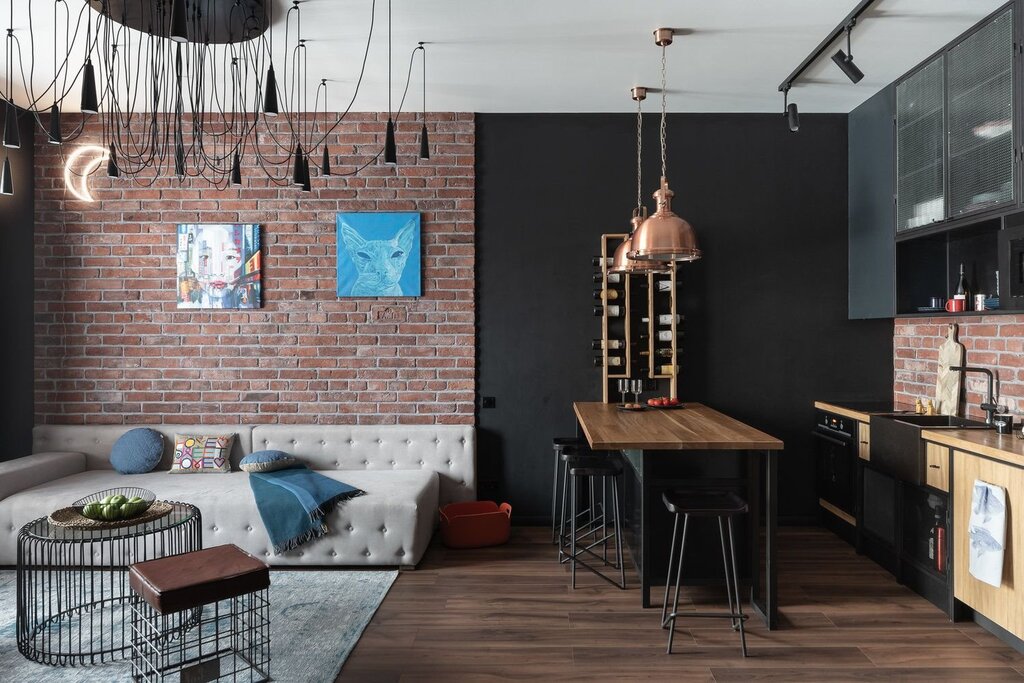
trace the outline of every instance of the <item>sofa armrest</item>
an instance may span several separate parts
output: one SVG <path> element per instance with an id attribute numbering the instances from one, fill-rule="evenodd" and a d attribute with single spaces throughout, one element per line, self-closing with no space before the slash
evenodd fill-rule
<path id="1" fill-rule="evenodd" d="M 86 467 L 86 454 L 74 452 L 52 452 L 48 453 L 40 453 L 0 463 L 0 501 L 19 492 L 47 482 L 85 471 Z"/>

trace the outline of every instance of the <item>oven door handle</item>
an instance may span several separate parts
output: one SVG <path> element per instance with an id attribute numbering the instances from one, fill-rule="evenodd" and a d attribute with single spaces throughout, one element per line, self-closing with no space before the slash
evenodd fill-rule
<path id="1" fill-rule="evenodd" d="M 811 435 L 836 445 L 844 447 L 848 447 L 852 445 L 852 442 L 845 442 L 839 439 L 829 436 L 817 431 L 812 431 Z"/>

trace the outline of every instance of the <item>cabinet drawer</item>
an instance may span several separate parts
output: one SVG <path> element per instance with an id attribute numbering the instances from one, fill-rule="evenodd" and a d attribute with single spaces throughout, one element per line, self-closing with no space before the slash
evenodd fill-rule
<path id="1" fill-rule="evenodd" d="M 858 439 L 858 454 L 861 459 L 870 461 L 870 424 L 861 422 L 859 422 L 857 435 Z"/>
<path id="2" fill-rule="evenodd" d="M 949 491 L 949 467 L 948 463 L 949 449 L 948 447 L 937 444 L 926 442 L 926 484 L 937 489 L 947 492 Z"/>

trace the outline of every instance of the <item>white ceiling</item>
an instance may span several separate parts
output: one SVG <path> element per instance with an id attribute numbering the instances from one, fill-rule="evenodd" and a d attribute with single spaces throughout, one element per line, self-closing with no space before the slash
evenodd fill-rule
<path id="1" fill-rule="evenodd" d="M 428 109 L 435 111 L 515 112 L 618 112 L 635 110 L 627 92 L 632 85 L 659 85 L 660 50 L 653 44 L 652 30 L 662 25 L 687 29 L 668 50 L 669 106 L 672 111 L 723 112 L 781 111 L 782 101 L 776 87 L 857 3 L 851 0 L 393 0 L 395 99 L 400 98 L 410 51 L 419 40 L 428 42 Z M 851 84 L 830 61 L 831 49 L 797 81 L 790 95 L 803 112 L 847 112 L 1001 5 L 1006 0 L 878 0 L 852 34 L 854 59 L 867 76 L 858 84 Z M 302 18 L 309 51 L 311 89 L 322 76 L 330 81 L 332 111 L 342 108 L 351 95 L 363 51 L 372 0 L 302 0 Z M 360 111 L 387 110 L 387 0 L 377 0 L 377 20 L 368 68 L 354 109 Z M 52 33 L 52 3 L 35 0 L 35 26 L 38 54 L 49 55 L 48 34 Z M 28 0 L 7 0 L 15 3 L 15 32 L 27 46 Z M 419 68 L 417 64 L 406 109 L 419 107 Z M 276 0 L 276 30 L 283 32 L 284 9 L 292 3 Z M 0 15 L 6 15 L 7 2 L 0 2 Z M 81 0 L 67 0 L 75 9 Z"/>

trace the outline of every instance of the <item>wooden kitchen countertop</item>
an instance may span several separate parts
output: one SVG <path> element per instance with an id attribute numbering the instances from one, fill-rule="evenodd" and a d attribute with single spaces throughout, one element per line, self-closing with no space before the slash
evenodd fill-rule
<path id="1" fill-rule="evenodd" d="M 940 430 L 923 430 L 922 435 L 923 440 L 948 446 L 959 450 L 983 455 L 1019 466 L 1024 466 L 1024 440 L 1017 438 L 1018 428 L 1013 434 L 1005 435 L 1000 435 L 993 429 L 965 429 L 955 430 L 944 429 Z"/>
<path id="2" fill-rule="evenodd" d="M 650 409 L 634 412 L 619 410 L 616 405 L 597 402 L 575 402 L 572 407 L 591 447 L 596 450 L 780 450 L 785 447 L 782 441 L 699 403 L 685 403 L 682 409 L 668 410 Z"/>

